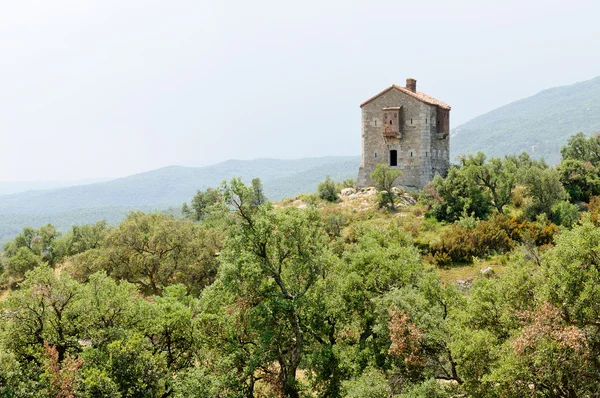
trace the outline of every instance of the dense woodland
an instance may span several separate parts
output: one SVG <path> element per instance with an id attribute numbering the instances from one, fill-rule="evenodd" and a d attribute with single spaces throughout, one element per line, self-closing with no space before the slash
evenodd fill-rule
<path id="1" fill-rule="evenodd" d="M 26 228 L 4 248 L 1 259 L 0 346 L 0 396 L 9 397 L 413 397 L 598 397 L 600 382 L 600 137 L 578 134 L 562 149 L 560 165 L 552 167 L 525 154 L 489 159 L 482 153 L 461 158 L 444 179 L 438 176 L 420 192 L 405 192 L 392 186 L 399 172 L 381 165 L 371 176 L 377 183 L 378 197 L 367 210 L 342 205 L 339 192 L 353 185 L 353 181 L 336 182 L 328 178 L 319 185 L 319 192 L 276 203 L 268 202 L 259 179 L 247 185 L 237 178 L 198 193 L 182 209 L 182 215 L 134 212 L 115 228 L 104 222 L 74 227 L 62 235 L 51 224 L 38 229 Z M 407 206 L 398 198 L 411 194 L 418 204 Z"/>

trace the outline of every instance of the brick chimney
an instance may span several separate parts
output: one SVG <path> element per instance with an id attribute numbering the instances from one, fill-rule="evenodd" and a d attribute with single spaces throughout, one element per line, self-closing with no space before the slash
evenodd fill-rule
<path id="1" fill-rule="evenodd" d="M 411 78 L 407 78 L 406 81 L 406 88 L 414 93 L 416 93 L 416 85 L 417 81 L 415 79 Z"/>

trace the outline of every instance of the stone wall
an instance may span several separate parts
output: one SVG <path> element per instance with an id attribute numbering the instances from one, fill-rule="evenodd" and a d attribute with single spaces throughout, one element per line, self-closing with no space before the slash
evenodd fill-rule
<path id="1" fill-rule="evenodd" d="M 398 185 L 421 188 L 432 179 L 436 172 L 445 176 L 449 166 L 449 135 L 439 134 L 444 131 L 445 123 L 440 123 L 440 129 L 437 124 L 438 114 L 445 111 L 436 106 L 427 104 L 397 89 L 391 89 L 362 106 L 362 161 L 357 181 L 358 187 L 363 187 L 373 185 L 370 175 L 378 163 L 390 164 L 390 150 L 396 150 L 398 155 L 398 168 L 404 173 L 398 181 Z M 400 113 L 403 124 L 400 128 L 400 139 L 385 139 L 383 135 L 384 108 L 401 107 Z"/>

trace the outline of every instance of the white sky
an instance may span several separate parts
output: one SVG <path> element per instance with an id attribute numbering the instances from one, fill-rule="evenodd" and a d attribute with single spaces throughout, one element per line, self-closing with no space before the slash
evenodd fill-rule
<path id="1" fill-rule="evenodd" d="M 205 165 L 232 158 L 251 159 L 262 157 L 287 158 L 333 155 L 360 155 L 360 102 L 392 84 L 404 84 L 407 76 L 417 78 L 419 89 L 452 105 L 451 122 L 454 127 L 492 109 L 550 87 L 574 83 L 600 75 L 600 1 L 518 0 L 489 1 L 483 0 L 302 1 L 66 0 L 0 0 L 0 181 L 80 179 L 123 176 L 172 164 Z"/>

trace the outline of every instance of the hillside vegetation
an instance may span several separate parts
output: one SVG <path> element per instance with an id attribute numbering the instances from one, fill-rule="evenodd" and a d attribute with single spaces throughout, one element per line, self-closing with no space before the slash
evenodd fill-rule
<path id="1" fill-rule="evenodd" d="M 172 166 L 111 181 L 51 190 L 31 191 L 10 195 L 0 196 L 0 243 L 26 226 L 38 227 L 50 222 L 63 230 L 73 225 L 104 219 L 112 223 L 122 220 L 129 210 L 147 210 L 177 208 L 195 194 L 196 190 L 218 185 L 222 181 L 239 175 L 245 182 L 256 176 L 261 176 L 267 195 L 275 201 L 301 193 L 314 191 L 318 183 L 328 174 L 337 179 L 355 178 L 360 161 L 359 157 L 324 157 L 293 160 L 263 159 L 247 161 L 232 160 L 206 167 L 188 167 Z"/>
<path id="2" fill-rule="evenodd" d="M 323 179 L 313 193 L 277 202 L 269 201 L 258 177 L 246 184 L 239 177 L 199 191 L 182 206 L 182 217 L 160 213 L 131 212 L 117 227 L 102 222 L 74 227 L 62 234 L 53 225 L 25 229 L 5 246 L 1 257 L 0 284 L 7 292 L 0 293 L 0 397 L 137 397 L 330 398 L 595 397 L 600 383 L 600 137 L 573 136 L 561 152 L 561 163 L 554 168 L 525 154 L 489 159 L 482 153 L 467 156 L 451 168 L 446 178 L 437 177 L 420 192 L 405 192 L 393 185 L 401 172 L 380 164 L 370 176 L 377 187 L 355 189 L 353 180 Z"/>
<path id="3" fill-rule="evenodd" d="M 560 159 L 560 149 L 567 141 L 570 136 L 579 132 L 589 134 L 600 131 L 600 76 L 591 80 L 567 86 L 548 89 L 528 98 L 517 101 L 480 116 L 454 129 L 450 140 L 452 157 L 462 154 L 474 153 L 481 151 L 492 157 L 503 156 L 509 154 L 518 154 L 524 151 L 537 159 L 543 158 L 551 164 L 557 164 Z"/>

